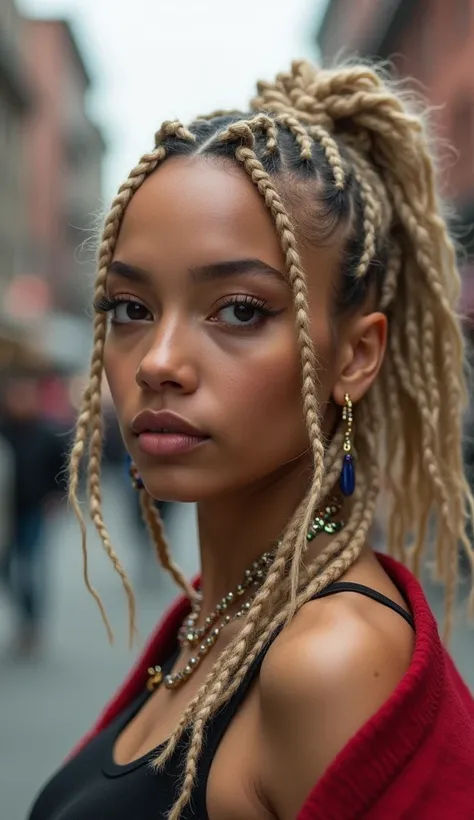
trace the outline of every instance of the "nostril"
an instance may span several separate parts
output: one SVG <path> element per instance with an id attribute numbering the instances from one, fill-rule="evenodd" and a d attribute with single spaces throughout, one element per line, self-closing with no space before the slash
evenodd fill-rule
<path id="1" fill-rule="evenodd" d="M 160 381 L 160 386 L 163 387 L 171 387 L 181 389 L 182 387 L 181 383 L 177 381 L 171 380 L 162 380 L 164 381 Z"/>

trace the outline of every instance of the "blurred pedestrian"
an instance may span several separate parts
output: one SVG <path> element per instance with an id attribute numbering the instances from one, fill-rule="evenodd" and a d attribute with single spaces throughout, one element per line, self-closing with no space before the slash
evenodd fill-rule
<path id="1" fill-rule="evenodd" d="M 463 348 L 456 307 L 459 279 L 453 247 L 438 199 L 433 161 L 423 122 L 383 76 L 366 64 L 320 70 L 301 60 L 271 82 L 260 83 L 249 112 L 214 113 L 190 123 L 164 122 L 154 144 L 121 187 L 106 221 L 100 248 L 92 363 L 70 459 L 70 500 L 83 527 L 77 492 L 82 457 L 88 454 L 90 511 L 129 599 L 131 635 L 134 630 L 134 597 L 103 522 L 100 486 L 100 378 L 104 367 L 125 443 L 133 461 L 131 476 L 160 561 L 185 593 L 158 628 L 129 677 L 82 743 L 40 794 L 29 820 L 191 820 L 396 819 L 469 820 L 474 816 L 474 701 L 448 654 L 419 581 L 431 514 L 436 527 L 434 551 L 446 592 L 446 638 L 452 629 L 460 542 L 471 560 L 473 553 L 466 535 L 466 509 L 472 515 L 473 499 L 462 468 Z M 155 499 L 197 502 L 202 577 L 193 586 L 172 560 Z M 382 480 L 388 505 L 386 540 L 391 556 L 375 553 L 369 538 Z"/>
<path id="2" fill-rule="evenodd" d="M 10 444 L 0 433 L 0 582 L 7 582 L 8 578 L 8 559 L 11 542 L 12 530 L 13 504 L 13 489 L 15 470 L 15 465 L 13 449 Z"/>
<path id="3" fill-rule="evenodd" d="M 40 408 L 39 381 L 35 375 L 23 374 L 9 377 L 4 385 L 0 418 L 0 436 L 8 445 L 13 469 L 10 480 L 11 511 L 8 543 L 4 550 L 2 565 L 2 575 L 13 603 L 17 620 L 17 632 L 14 644 L 16 651 L 28 655 L 37 652 L 41 645 L 48 587 L 46 561 L 45 527 L 48 501 L 60 492 L 57 479 L 64 466 L 66 443 L 60 436 L 57 428 L 43 419 Z"/>

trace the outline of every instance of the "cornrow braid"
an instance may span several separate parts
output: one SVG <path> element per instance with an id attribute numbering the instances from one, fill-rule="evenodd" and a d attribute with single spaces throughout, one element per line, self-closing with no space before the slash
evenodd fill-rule
<path id="1" fill-rule="evenodd" d="M 268 153 L 274 153 L 277 149 L 278 144 L 277 133 L 277 127 L 273 120 L 265 114 L 257 114 L 249 123 L 249 127 L 253 130 L 260 128 L 266 136 L 267 139 L 266 146 Z"/>
<path id="2" fill-rule="evenodd" d="M 327 160 L 333 172 L 336 189 L 343 190 L 345 183 L 345 173 L 342 158 L 336 142 L 331 136 L 326 129 L 319 125 L 313 125 L 307 128 L 313 139 L 320 142 L 325 152 Z"/>
<path id="3" fill-rule="evenodd" d="M 297 143 L 300 147 L 301 151 L 301 158 L 307 160 L 312 159 L 312 150 L 313 142 L 306 128 L 303 127 L 296 118 L 289 114 L 282 113 L 276 117 L 276 121 L 278 124 L 286 126 L 290 132 L 294 135 Z"/>
<path id="4" fill-rule="evenodd" d="M 374 177 L 367 170 L 367 163 L 349 148 L 345 149 L 349 151 L 355 172 L 355 177 L 359 186 L 363 210 L 363 216 L 364 248 L 355 272 L 356 278 L 364 278 L 376 254 L 376 238 L 382 239 L 382 229 L 384 227 L 382 198 L 376 196 L 375 191 L 371 183 Z"/>
<path id="5" fill-rule="evenodd" d="M 160 128 L 155 135 L 155 145 L 158 146 L 168 137 L 175 137 L 178 139 L 191 143 L 195 143 L 195 136 L 178 120 L 164 121 Z"/>

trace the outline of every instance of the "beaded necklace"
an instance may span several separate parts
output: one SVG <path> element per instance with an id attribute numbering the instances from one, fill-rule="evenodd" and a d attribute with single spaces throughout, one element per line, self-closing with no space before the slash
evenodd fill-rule
<path id="1" fill-rule="evenodd" d="M 197 647 L 197 650 L 182 669 L 164 676 L 160 666 L 149 667 L 148 672 L 147 690 L 152 691 L 163 683 L 167 689 L 176 689 L 189 679 L 213 646 L 224 628 L 233 621 L 242 617 L 250 610 L 252 602 L 265 579 L 275 554 L 278 544 L 273 550 L 265 553 L 246 570 L 243 579 L 234 591 L 227 593 L 205 619 L 202 626 L 197 626 L 201 612 L 201 601 L 193 602 L 191 613 L 185 619 L 178 632 L 178 642 L 181 647 Z M 307 534 L 307 540 L 312 541 L 319 533 L 335 534 L 345 526 L 343 521 L 333 519 L 341 509 L 340 501 L 333 499 L 314 517 Z M 253 590 L 248 598 L 231 615 L 229 611 L 249 590 Z"/>

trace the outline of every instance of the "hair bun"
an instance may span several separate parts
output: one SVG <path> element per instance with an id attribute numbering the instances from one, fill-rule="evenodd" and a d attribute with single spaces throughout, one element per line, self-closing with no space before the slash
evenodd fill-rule
<path id="1" fill-rule="evenodd" d="M 293 61 L 290 73 L 279 73 L 273 82 L 259 81 L 257 85 L 257 95 L 251 101 L 251 110 L 278 113 L 290 113 L 303 123 L 315 125 L 322 125 L 331 129 L 332 119 L 325 109 L 323 100 L 318 93 L 321 75 L 326 73 L 308 61 L 304 60 Z"/>

